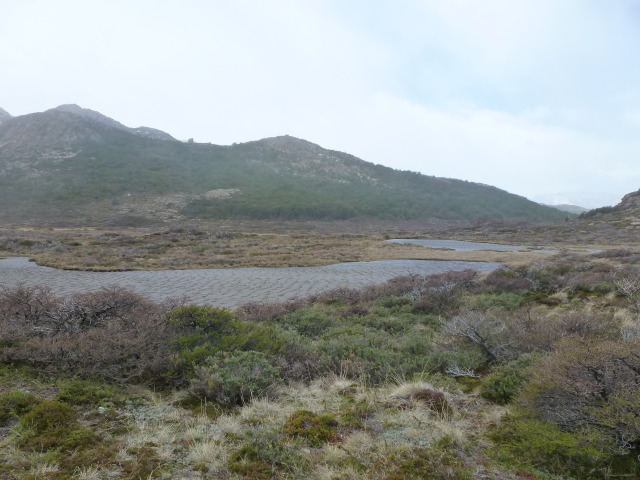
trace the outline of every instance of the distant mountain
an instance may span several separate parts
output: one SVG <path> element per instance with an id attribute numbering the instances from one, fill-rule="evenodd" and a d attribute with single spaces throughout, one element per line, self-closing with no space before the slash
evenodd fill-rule
<path id="1" fill-rule="evenodd" d="M 588 210 L 618 203 L 621 197 L 610 193 L 589 191 L 590 192 L 560 192 L 535 196 L 530 198 L 539 203 L 550 206 L 565 205 L 573 205 L 582 207 Z"/>
<path id="2" fill-rule="evenodd" d="M 166 133 L 146 127 L 130 128 L 97 112 L 72 105 L 64 105 L 44 112 L 6 118 L 0 125 L 0 218 L 74 224 L 98 223 L 139 224 L 151 220 L 190 218 L 321 219 L 377 218 L 384 219 L 423 219 L 432 218 L 452 220 L 495 219 L 526 221 L 546 221 L 563 220 L 566 214 L 490 186 L 458 180 L 433 177 L 372 164 L 345 153 L 325 149 L 307 141 L 285 136 L 226 146 L 179 142 Z"/>
<path id="3" fill-rule="evenodd" d="M 557 204 L 555 205 L 545 205 L 554 208 L 561 211 L 562 211 L 574 214 L 579 214 L 588 211 L 589 209 L 579 206 L 575 205 L 561 204 Z"/>

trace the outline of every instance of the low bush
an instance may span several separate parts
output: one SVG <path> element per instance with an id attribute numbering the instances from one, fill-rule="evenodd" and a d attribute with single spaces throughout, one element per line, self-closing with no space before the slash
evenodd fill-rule
<path id="1" fill-rule="evenodd" d="M 209 399 L 224 405 L 232 405 L 245 403 L 252 399 L 269 395 L 281 381 L 279 369 L 271 364 L 263 353 L 252 351 L 237 351 L 229 353 L 218 352 L 214 356 L 207 358 L 204 364 L 195 368 L 194 377 L 191 382 L 191 391 L 202 398 Z"/>
<path id="2" fill-rule="evenodd" d="M 527 278 L 527 272 L 523 269 L 517 269 L 499 268 L 489 273 L 482 282 L 482 288 L 495 292 L 514 292 L 521 293 L 529 290 L 534 287 L 534 282 L 529 278 Z"/>
<path id="3" fill-rule="evenodd" d="M 208 358 L 222 352 L 247 351 L 261 352 L 271 357 L 284 352 L 286 342 L 275 327 L 268 324 L 237 320 L 231 310 L 207 306 L 188 305 L 179 307 L 169 314 L 169 323 L 175 331 L 174 348 L 176 352 L 176 364 L 172 373 L 175 380 L 182 381 L 193 376 L 195 368 L 206 363 Z"/>
<path id="4" fill-rule="evenodd" d="M 485 311 L 489 310 L 510 311 L 515 310 L 520 307 L 525 303 L 525 297 L 521 294 L 510 292 L 501 292 L 503 293 L 485 294 L 479 294 L 472 297 L 468 302 L 467 308 L 471 310 L 478 310 Z"/>
<path id="5" fill-rule="evenodd" d="M 458 310 L 461 292 L 473 287 L 477 273 L 472 270 L 468 269 L 461 271 L 454 271 L 437 274 L 424 277 L 421 285 L 415 290 L 408 295 L 413 299 L 413 305 L 415 310 L 422 313 L 431 313 L 439 315 L 451 314 Z"/>
<path id="6" fill-rule="evenodd" d="M 498 404 L 503 405 L 511 402 L 517 394 L 527 378 L 527 370 L 535 360 L 534 356 L 525 354 L 516 360 L 504 365 L 499 366 L 491 373 L 482 379 L 480 392 L 481 396 Z"/>

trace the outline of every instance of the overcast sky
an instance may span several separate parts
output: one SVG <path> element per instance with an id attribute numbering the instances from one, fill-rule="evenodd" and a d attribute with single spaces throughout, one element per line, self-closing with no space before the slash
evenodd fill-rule
<path id="1" fill-rule="evenodd" d="M 179 139 L 225 144 L 287 134 L 395 168 L 489 184 L 530 198 L 547 194 L 547 200 L 578 202 L 584 192 L 596 196 L 595 206 L 617 202 L 621 196 L 640 187 L 640 0 L 75 0 L 0 0 L 0 106 L 15 116 L 73 103 L 98 111 L 131 127 L 144 125 L 164 130 Z"/>

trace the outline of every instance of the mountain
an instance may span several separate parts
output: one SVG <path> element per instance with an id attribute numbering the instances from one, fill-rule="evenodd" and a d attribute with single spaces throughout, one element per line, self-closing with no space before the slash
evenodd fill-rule
<path id="1" fill-rule="evenodd" d="M 7 159 L 27 158 L 37 163 L 43 160 L 68 158 L 78 154 L 86 143 L 104 144 L 110 141 L 113 130 L 155 139 L 176 141 L 169 134 L 145 127 L 129 128 L 112 119 L 92 110 L 82 108 L 75 105 L 63 105 L 41 113 L 36 113 L 5 119 L 0 125 L 0 161 Z"/>
<path id="2" fill-rule="evenodd" d="M 72 105 L 64 105 L 44 112 L 7 118 L 0 125 L 0 218 L 70 224 L 98 223 L 139 224 L 145 221 L 175 218 L 328 219 L 369 218 L 392 219 L 423 219 L 432 218 L 452 220 L 495 219 L 526 221 L 564 220 L 566 214 L 490 186 L 458 180 L 433 177 L 372 164 L 345 153 L 325 149 L 305 140 L 284 136 L 228 146 L 178 142 L 166 133 L 144 127 L 130 128 L 97 112 Z"/>
<path id="3" fill-rule="evenodd" d="M 588 211 L 589 209 L 580 206 L 567 204 L 557 204 L 553 205 L 545 205 L 554 208 L 561 211 L 562 211 L 574 214 L 579 214 Z"/>
<path id="4" fill-rule="evenodd" d="M 5 110 L 1 108 L 0 109 L 0 124 L 4 121 L 8 120 L 9 119 L 13 117 Z"/>
<path id="5" fill-rule="evenodd" d="M 637 230 L 640 229 L 640 190 L 625 195 L 619 203 L 614 206 L 609 206 L 598 208 L 582 213 L 579 218 L 591 220 L 596 223 L 609 223 L 616 226 Z"/>

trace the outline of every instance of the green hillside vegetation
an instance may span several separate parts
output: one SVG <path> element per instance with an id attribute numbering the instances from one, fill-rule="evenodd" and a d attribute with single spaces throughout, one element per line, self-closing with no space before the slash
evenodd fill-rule
<path id="1" fill-rule="evenodd" d="M 495 219 L 526 221 L 564 220 L 566 214 L 490 186 L 396 170 L 362 161 L 348 154 L 327 150 L 308 142 L 290 137 L 279 137 L 229 146 L 177 142 L 141 137 L 131 132 L 88 120 L 68 112 L 51 111 L 7 120 L 0 129 L 0 182 L 0 200 L 3 204 L 5 217 L 47 216 L 63 210 L 68 219 L 113 216 L 119 205 L 128 204 L 134 212 L 136 203 L 156 199 L 160 209 L 171 206 L 181 215 L 192 218 L 290 219 L 295 220 L 368 218 L 389 219 L 418 219 L 433 218 L 454 220 Z M 174 194 L 184 195 L 183 202 L 176 207 L 162 197 Z M 214 195 L 219 189 L 233 192 L 225 196 Z"/>
<path id="2" fill-rule="evenodd" d="M 309 298 L 277 304 L 250 303 L 233 310 L 174 302 L 155 304 L 118 287 L 57 299 L 48 289 L 19 286 L 0 290 L 0 477 L 8 479 L 135 478 L 322 479 L 590 479 L 637 478 L 640 473 L 640 390 L 639 324 L 640 286 L 637 279 L 637 251 L 617 250 L 589 255 L 560 254 L 532 266 L 500 269 L 484 276 L 468 270 L 428 276 L 407 276 L 361 290 L 339 289 Z"/>

